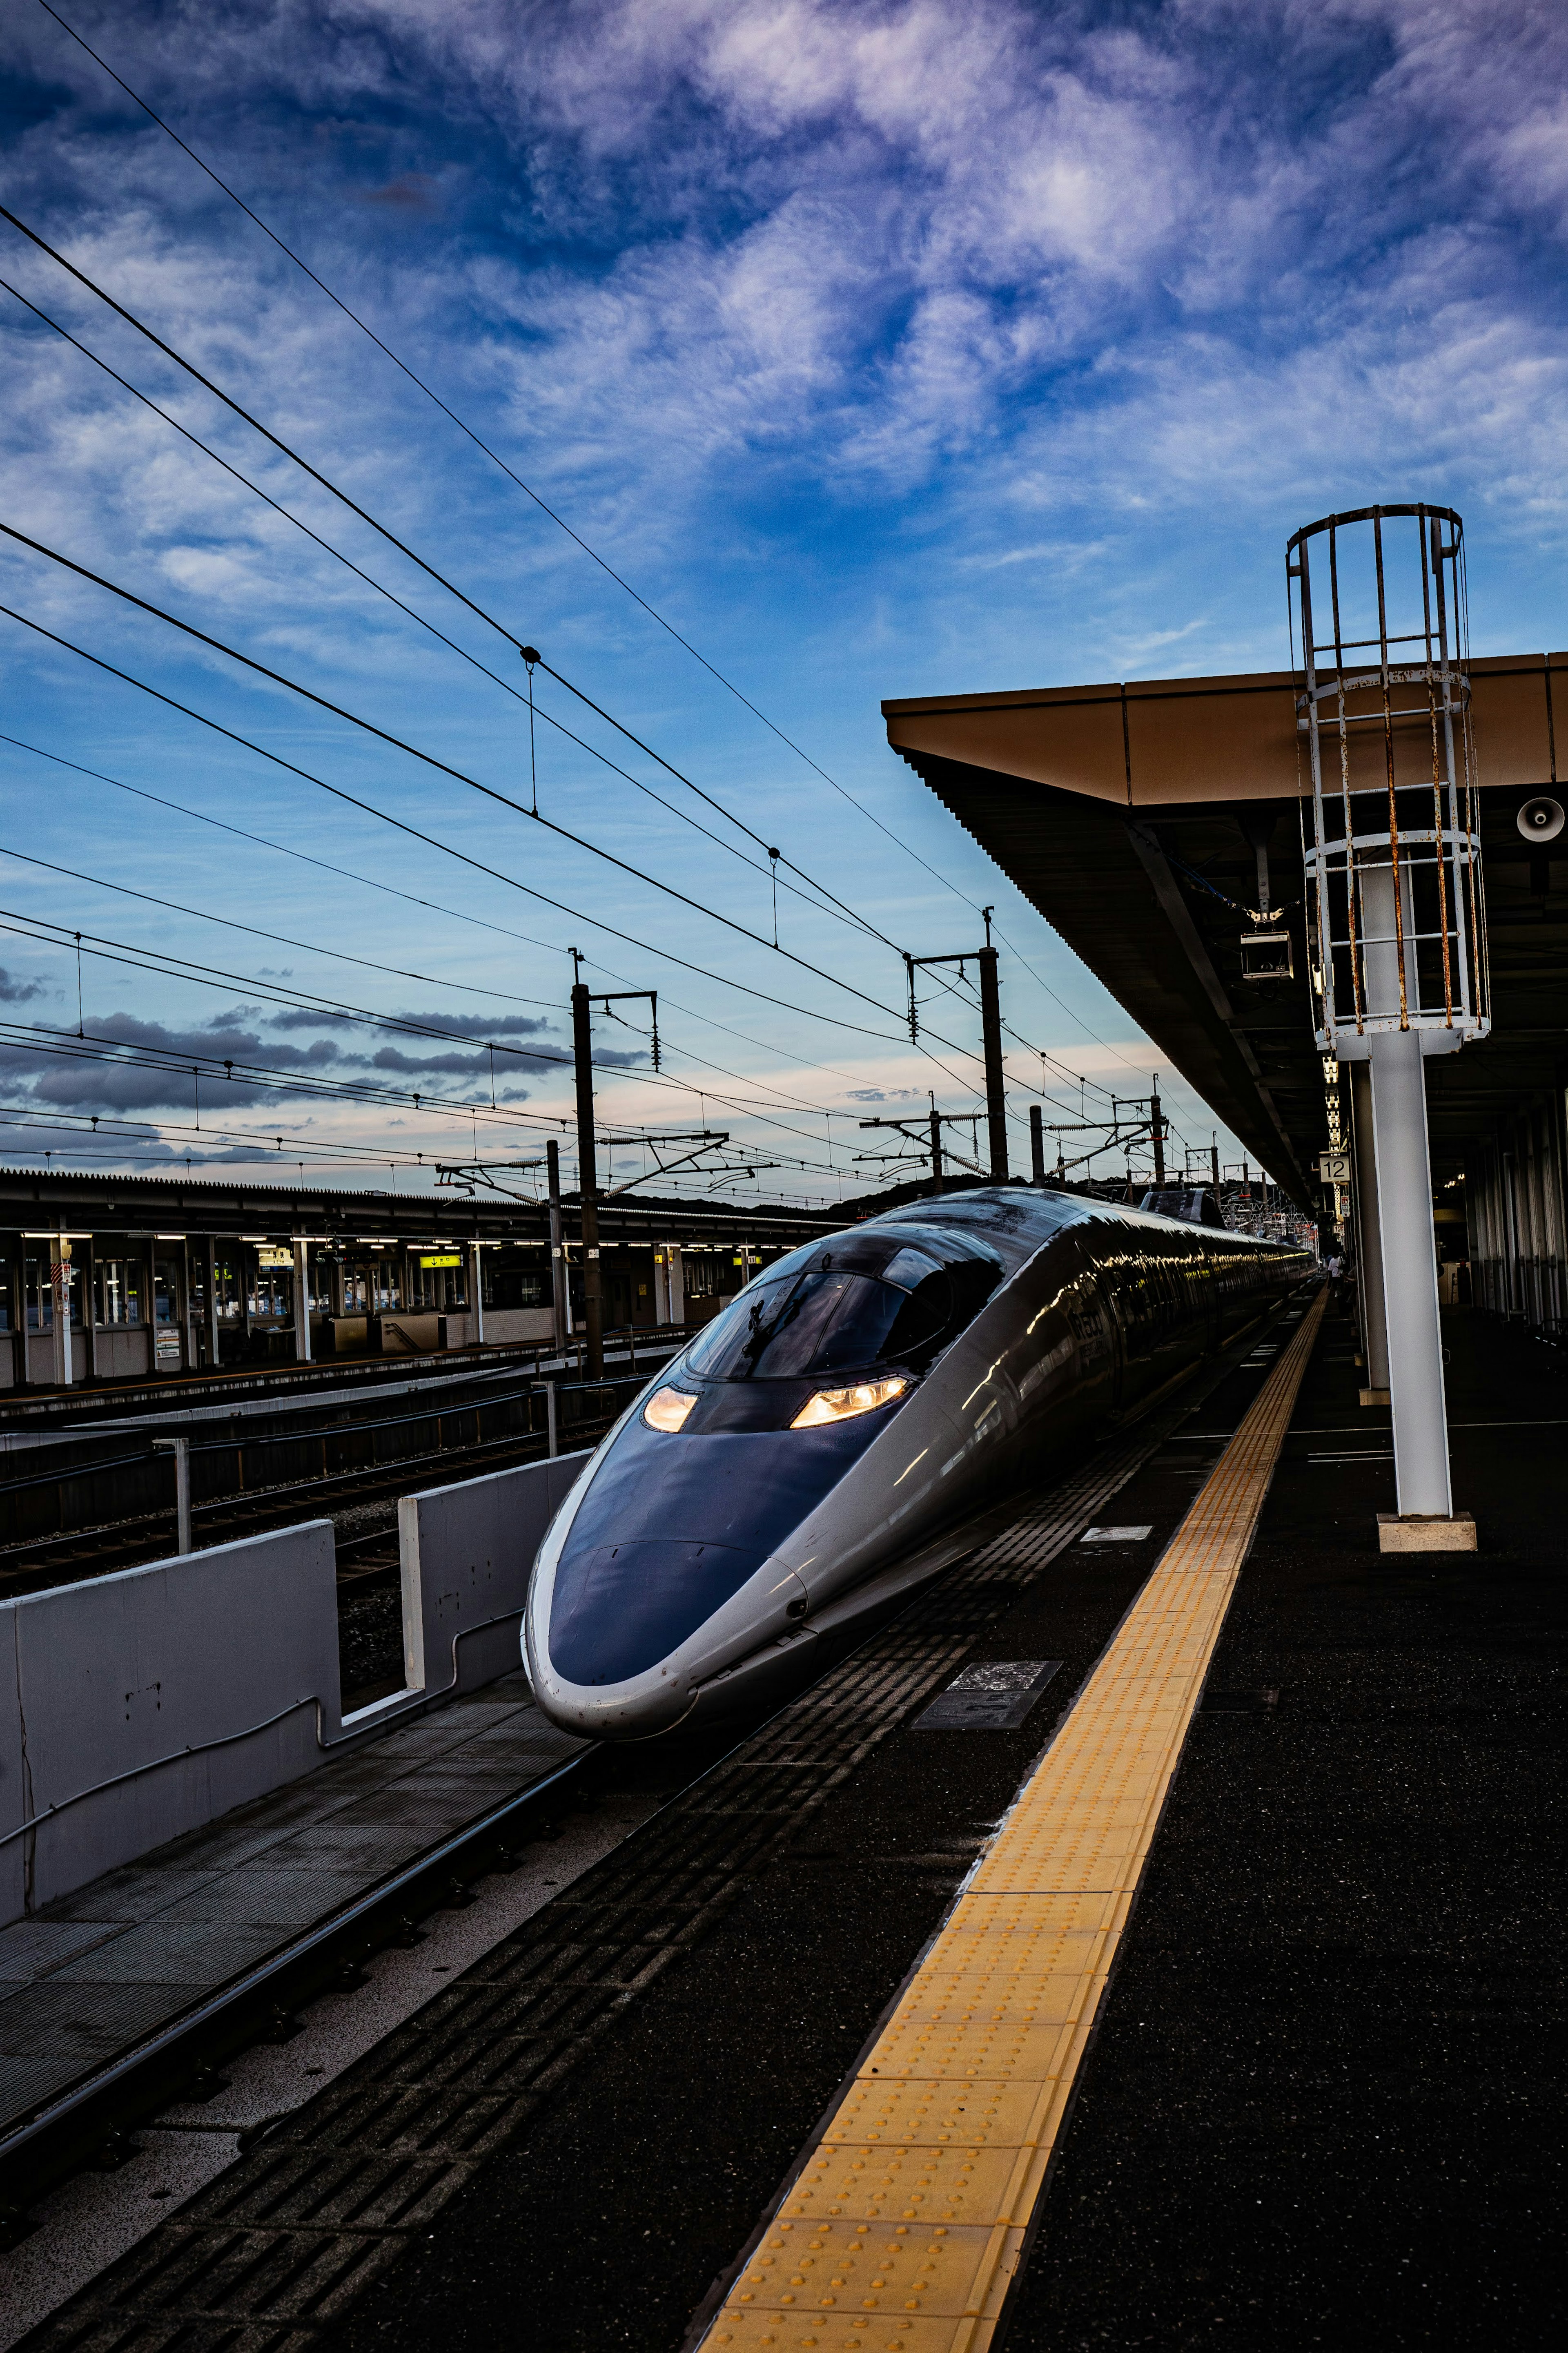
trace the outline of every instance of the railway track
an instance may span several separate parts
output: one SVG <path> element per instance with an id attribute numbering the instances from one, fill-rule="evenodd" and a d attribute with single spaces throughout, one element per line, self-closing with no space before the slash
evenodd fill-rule
<path id="1" fill-rule="evenodd" d="M 232 1496 L 198 1501 L 193 1508 L 200 1544 L 206 1547 L 313 1516 L 331 1516 L 402 1495 L 437 1473 L 445 1481 L 544 1459 L 550 1448 L 546 1431 L 526 1430 L 432 1449 L 378 1463 L 244 1491 Z M 0 1599 L 166 1556 L 177 1540 L 177 1516 L 174 1505 L 94 1526 L 0 1546 Z M 570 1446 L 595 1444 L 611 1425 L 613 1412 L 572 1421 L 562 1433 Z M 340 1556 L 361 1541 L 351 1537 L 340 1545 Z M 351 1439 L 359 1434 L 351 1424 L 337 1435 Z M 616 1386 L 623 1388 L 640 1375 L 616 1377 Z M 450 1416 L 481 1408 L 448 1409 Z"/>
<path id="2" fill-rule="evenodd" d="M 831 1793 L 953 1671 L 991 1624 L 1155 1451 L 1188 1399 L 1021 1511 L 1017 1504 L 973 1529 L 977 1548 L 885 1628 L 670 1799 L 657 1815 L 312 2099 L 267 2129 L 233 2167 L 25 2339 L 26 2353 L 91 2353 L 143 2345 L 222 2346 L 227 2353 L 311 2353 L 495 2152 L 512 2140 L 640 1998 L 714 1929 L 767 1857 L 803 1834 Z M 165 2102 L 205 2063 L 218 2018 L 161 2053 Z M 365 1947 L 366 1930 L 355 1921 L 335 1945 L 328 1929 L 314 1939 L 317 1978 Z M 26 2153 L 0 2148 L 0 2170 L 13 2169 Z M 280 1982 L 295 1964 L 285 1950 L 274 1965 Z M 253 2015 L 267 1990 L 247 1984 Z M 156 2073 L 143 2080 L 144 2117 Z M 482 1839 L 468 1868 L 483 1868 Z"/>

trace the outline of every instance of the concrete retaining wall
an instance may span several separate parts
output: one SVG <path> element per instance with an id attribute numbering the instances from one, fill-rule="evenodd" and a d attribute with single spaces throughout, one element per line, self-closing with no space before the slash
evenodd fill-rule
<path id="1" fill-rule="evenodd" d="M 549 1521 L 588 1458 L 578 1453 L 402 1499 L 399 1507 L 406 1689 L 343 1720 L 341 1710 L 334 1543 L 330 1522 L 312 1523 L 0 1604 L 0 1925 L 24 1915 L 175 1837 L 310 1771 L 336 1746 L 516 1669 L 527 1577 Z"/>

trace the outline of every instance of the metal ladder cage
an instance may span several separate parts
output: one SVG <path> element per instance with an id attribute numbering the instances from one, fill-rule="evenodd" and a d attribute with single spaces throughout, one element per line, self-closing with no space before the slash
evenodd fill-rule
<path id="1" fill-rule="evenodd" d="M 1419 1030 L 1424 1052 L 1444 1051 L 1489 1033 L 1489 990 L 1468 664 L 1468 607 L 1461 518 L 1452 510 L 1420 503 L 1374 507 L 1327 517 L 1297 532 L 1287 543 L 1293 658 L 1299 625 L 1302 657 L 1297 726 L 1310 760 L 1312 839 L 1303 838 L 1316 1035 L 1320 1050 L 1341 1060 L 1364 1058 L 1370 1032 Z M 1372 634 L 1350 635 L 1358 624 L 1345 610 L 1353 596 L 1364 601 Z"/>

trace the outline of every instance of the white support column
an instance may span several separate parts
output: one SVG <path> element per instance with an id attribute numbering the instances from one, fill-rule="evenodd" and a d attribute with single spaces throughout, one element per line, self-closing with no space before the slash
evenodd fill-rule
<path id="1" fill-rule="evenodd" d="M 476 1240 L 468 1245 L 468 1271 L 473 1322 L 473 1337 L 476 1344 L 482 1343 L 485 1338 L 481 1257 L 481 1245 Z"/>
<path id="2" fill-rule="evenodd" d="M 1359 1284 L 1366 1351 L 1365 1379 L 1361 1400 L 1363 1405 L 1389 1402 L 1388 1348 L 1371 1067 L 1360 1061 L 1348 1066 L 1352 1085 L 1355 1194 L 1360 1250 Z"/>
<path id="3" fill-rule="evenodd" d="M 1389 1379 L 1393 1413 L 1398 1514 L 1449 1519 L 1452 1514 L 1423 1063 L 1419 1033 L 1380 1033 L 1372 1039 L 1372 1091 L 1376 1146 L 1376 1189 L 1383 1258 Z"/>
<path id="4" fill-rule="evenodd" d="M 1380 1519 L 1381 1549 L 1474 1547 L 1474 1522 L 1455 1522 L 1452 1506 L 1437 1290 L 1436 1247 L 1421 1032 L 1379 1029 L 1369 1036 L 1375 1182 L 1394 1449 L 1397 1517 Z M 1362 879 L 1368 1013 L 1375 1017 L 1397 1013 L 1400 997 L 1394 880 L 1391 867 L 1368 867 Z M 1415 929 L 1407 871 L 1401 894 L 1404 937 L 1414 940 Z"/>
<path id="5" fill-rule="evenodd" d="M 294 1240 L 293 1315 L 296 1358 L 302 1363 L 311 1362 L 310 1311 L 308 1241 L 297 1236 Z"/>
<path id="6" fill-rule="evenodd" d="M 670 1324 L 682 1325 L 686 1320 L 686 1307 L 682 1252 L 679 1247 L 672 1247 L 668 1250 L 666 1270 Z"/>

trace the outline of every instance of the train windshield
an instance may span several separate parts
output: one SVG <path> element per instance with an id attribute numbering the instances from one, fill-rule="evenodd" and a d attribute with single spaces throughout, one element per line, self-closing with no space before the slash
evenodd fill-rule
<path id="1" fill-rule="evenodd" d="M 968 1258 L 950 1267 L 941 1264 L 934 1254 L 907 1243 L 889 1252 L 877 1275 L 854 1271 L 835 1262 L 836 1253 L 812 1254 L 804 1268 L 753 1284 L 712 1323 L 689 1350 L 686 1361 L 695 1375 L 715 1380 L 787 1378 L 867 1368 L 879 1363 L 919 1364 L 973 1317 L 998 1278 L 1001 1269 Z"/>

